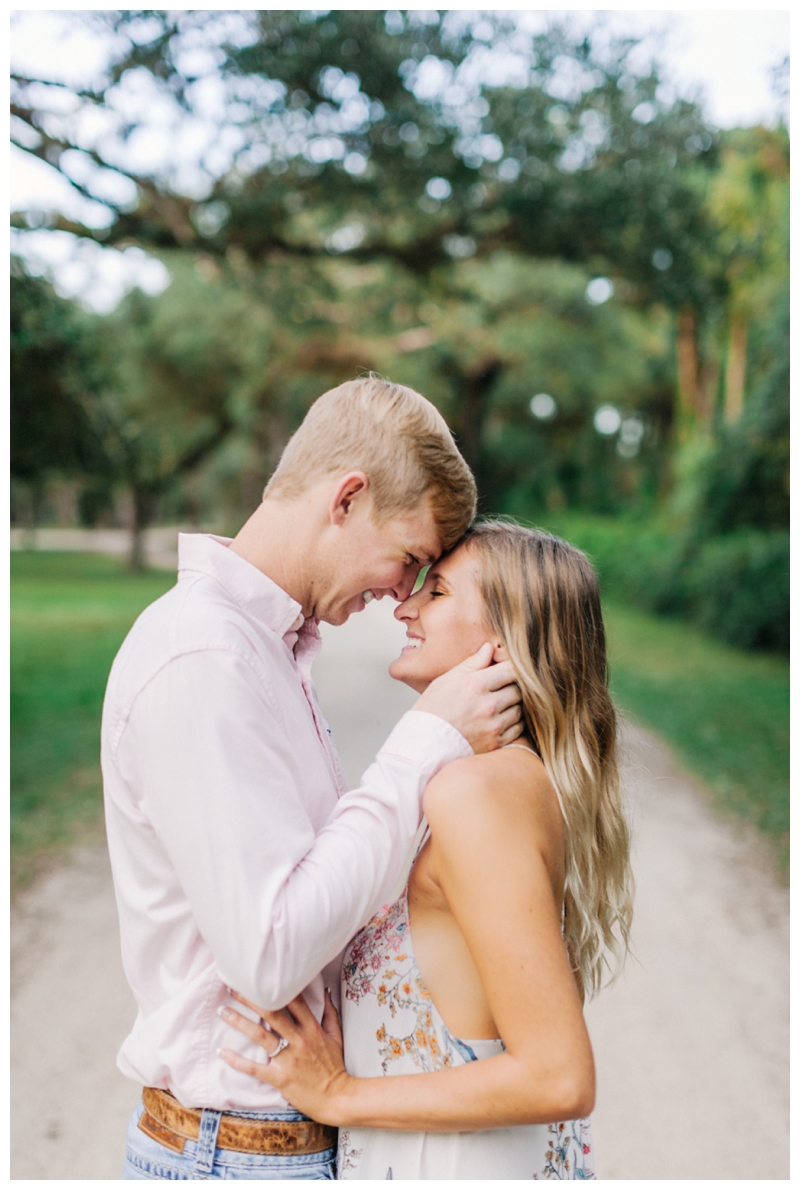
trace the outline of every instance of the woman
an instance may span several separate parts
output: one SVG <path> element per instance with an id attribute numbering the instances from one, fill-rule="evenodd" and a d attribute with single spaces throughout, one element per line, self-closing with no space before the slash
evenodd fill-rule
<path id="1" fill-rule="evenodd" d="M 594 1105 L 594 1063 L 582 1013 L 583 989 L 598 991 L 607 957 L 626 950 L 632 908 L 628 832 L 620 802 L 615 754 L 616 721 L 607 686 L 605 643 L 596 576 L 582 553 L 547 534 L 498 521 L 476 525 L 451 553 L 431 568 L 421 589 L 394 613 L 407 627 L 408 643 L 389 672 L 418 691 L 491 639 L 498 659 L 511 658 L 522 692 L 526 733 L 517 744 L 450 764 L 430 782 L 423 803 L 429 825 L 404 892 L 361 929 L 345 952 L 341 991 L 344 1060 L 335 1010 L 329 1000 L 321 1027 L 300 997 L 282 1012 L 258 1012 L 264 1024 L 224 1009 L 226 1019 L 275 1058 L 266 1064 L 252 1063 L 225 1049 L 221 1054 L 231 1065 L 279 1088 L 293 1105 L 315 1120 L 340 1126 L 339 1178 L 593 1178 L 588 1114 Z"/>

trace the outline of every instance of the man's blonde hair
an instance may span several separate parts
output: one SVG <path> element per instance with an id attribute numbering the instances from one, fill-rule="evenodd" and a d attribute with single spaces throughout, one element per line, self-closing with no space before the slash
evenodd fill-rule
<path id="1" fill-rule="evenodd" d="M 413 511 L 427 494 L 444 550 L 452 547 L 473 521 L 476 508 L 476 485 L 469 468 L 459 452 L 444 418 L 428 400 L 408 387 L 371 375 L 344 383 L 318 397 L 288 443 L 263 495 L 293 500 L 325 476 L 359 470 L 368 475 L 376 523 Z"/>

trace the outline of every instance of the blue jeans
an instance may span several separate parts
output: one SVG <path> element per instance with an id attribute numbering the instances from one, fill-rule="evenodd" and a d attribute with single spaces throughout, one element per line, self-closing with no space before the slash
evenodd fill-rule
<path id="1" fill-rule="evenodd" d="M 243 1153 L 215 1147 L 221 1112 L 210 1110 L 203 1111 L 198 1141 L 186 1141 L 183 1153 L 178 1153 L 156 1142 L 137 1127 L 144 1108 L 140 1102 L 132 1115 L 128 1125 L 126 1155 L 122 1173 L 122 1180 L 194 1180 L 227 1179 L 252 1180 L 315 1179 L 336 1180 L 336 1150 L 332 1148 L 318 1153 L 303 1155 L 282 1155 Z M 289 1110 L 229 1112 L 225 1114 L 254 1119 L 279 1120 L 302 1120 L 306 1118 L 298 1112 Z"/>

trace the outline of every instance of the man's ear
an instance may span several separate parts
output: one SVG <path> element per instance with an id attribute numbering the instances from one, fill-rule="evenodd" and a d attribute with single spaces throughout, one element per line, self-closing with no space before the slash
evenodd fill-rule
<path id="1" fill-rule="evenodd" d="M 332 491 L 329 506 L 329 516 L 332 524 L 342 525 L 353 506 L 353 501 L 359 497 L 366 495 L 369 489 L 369 480 L 367 475 L 360 471 L 354 471 L 347 474 L 337 481 Z"/>

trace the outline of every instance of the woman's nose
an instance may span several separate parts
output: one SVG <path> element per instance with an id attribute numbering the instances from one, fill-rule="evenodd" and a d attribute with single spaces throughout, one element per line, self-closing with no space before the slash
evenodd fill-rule
<path id="1" fill-rule="evenodd" d="M 404 621 L 417 617 L 416 602 L 416 596 L 410 595 L 397 605 L 394 611 L 394 617 L 400 621 Z"/>

